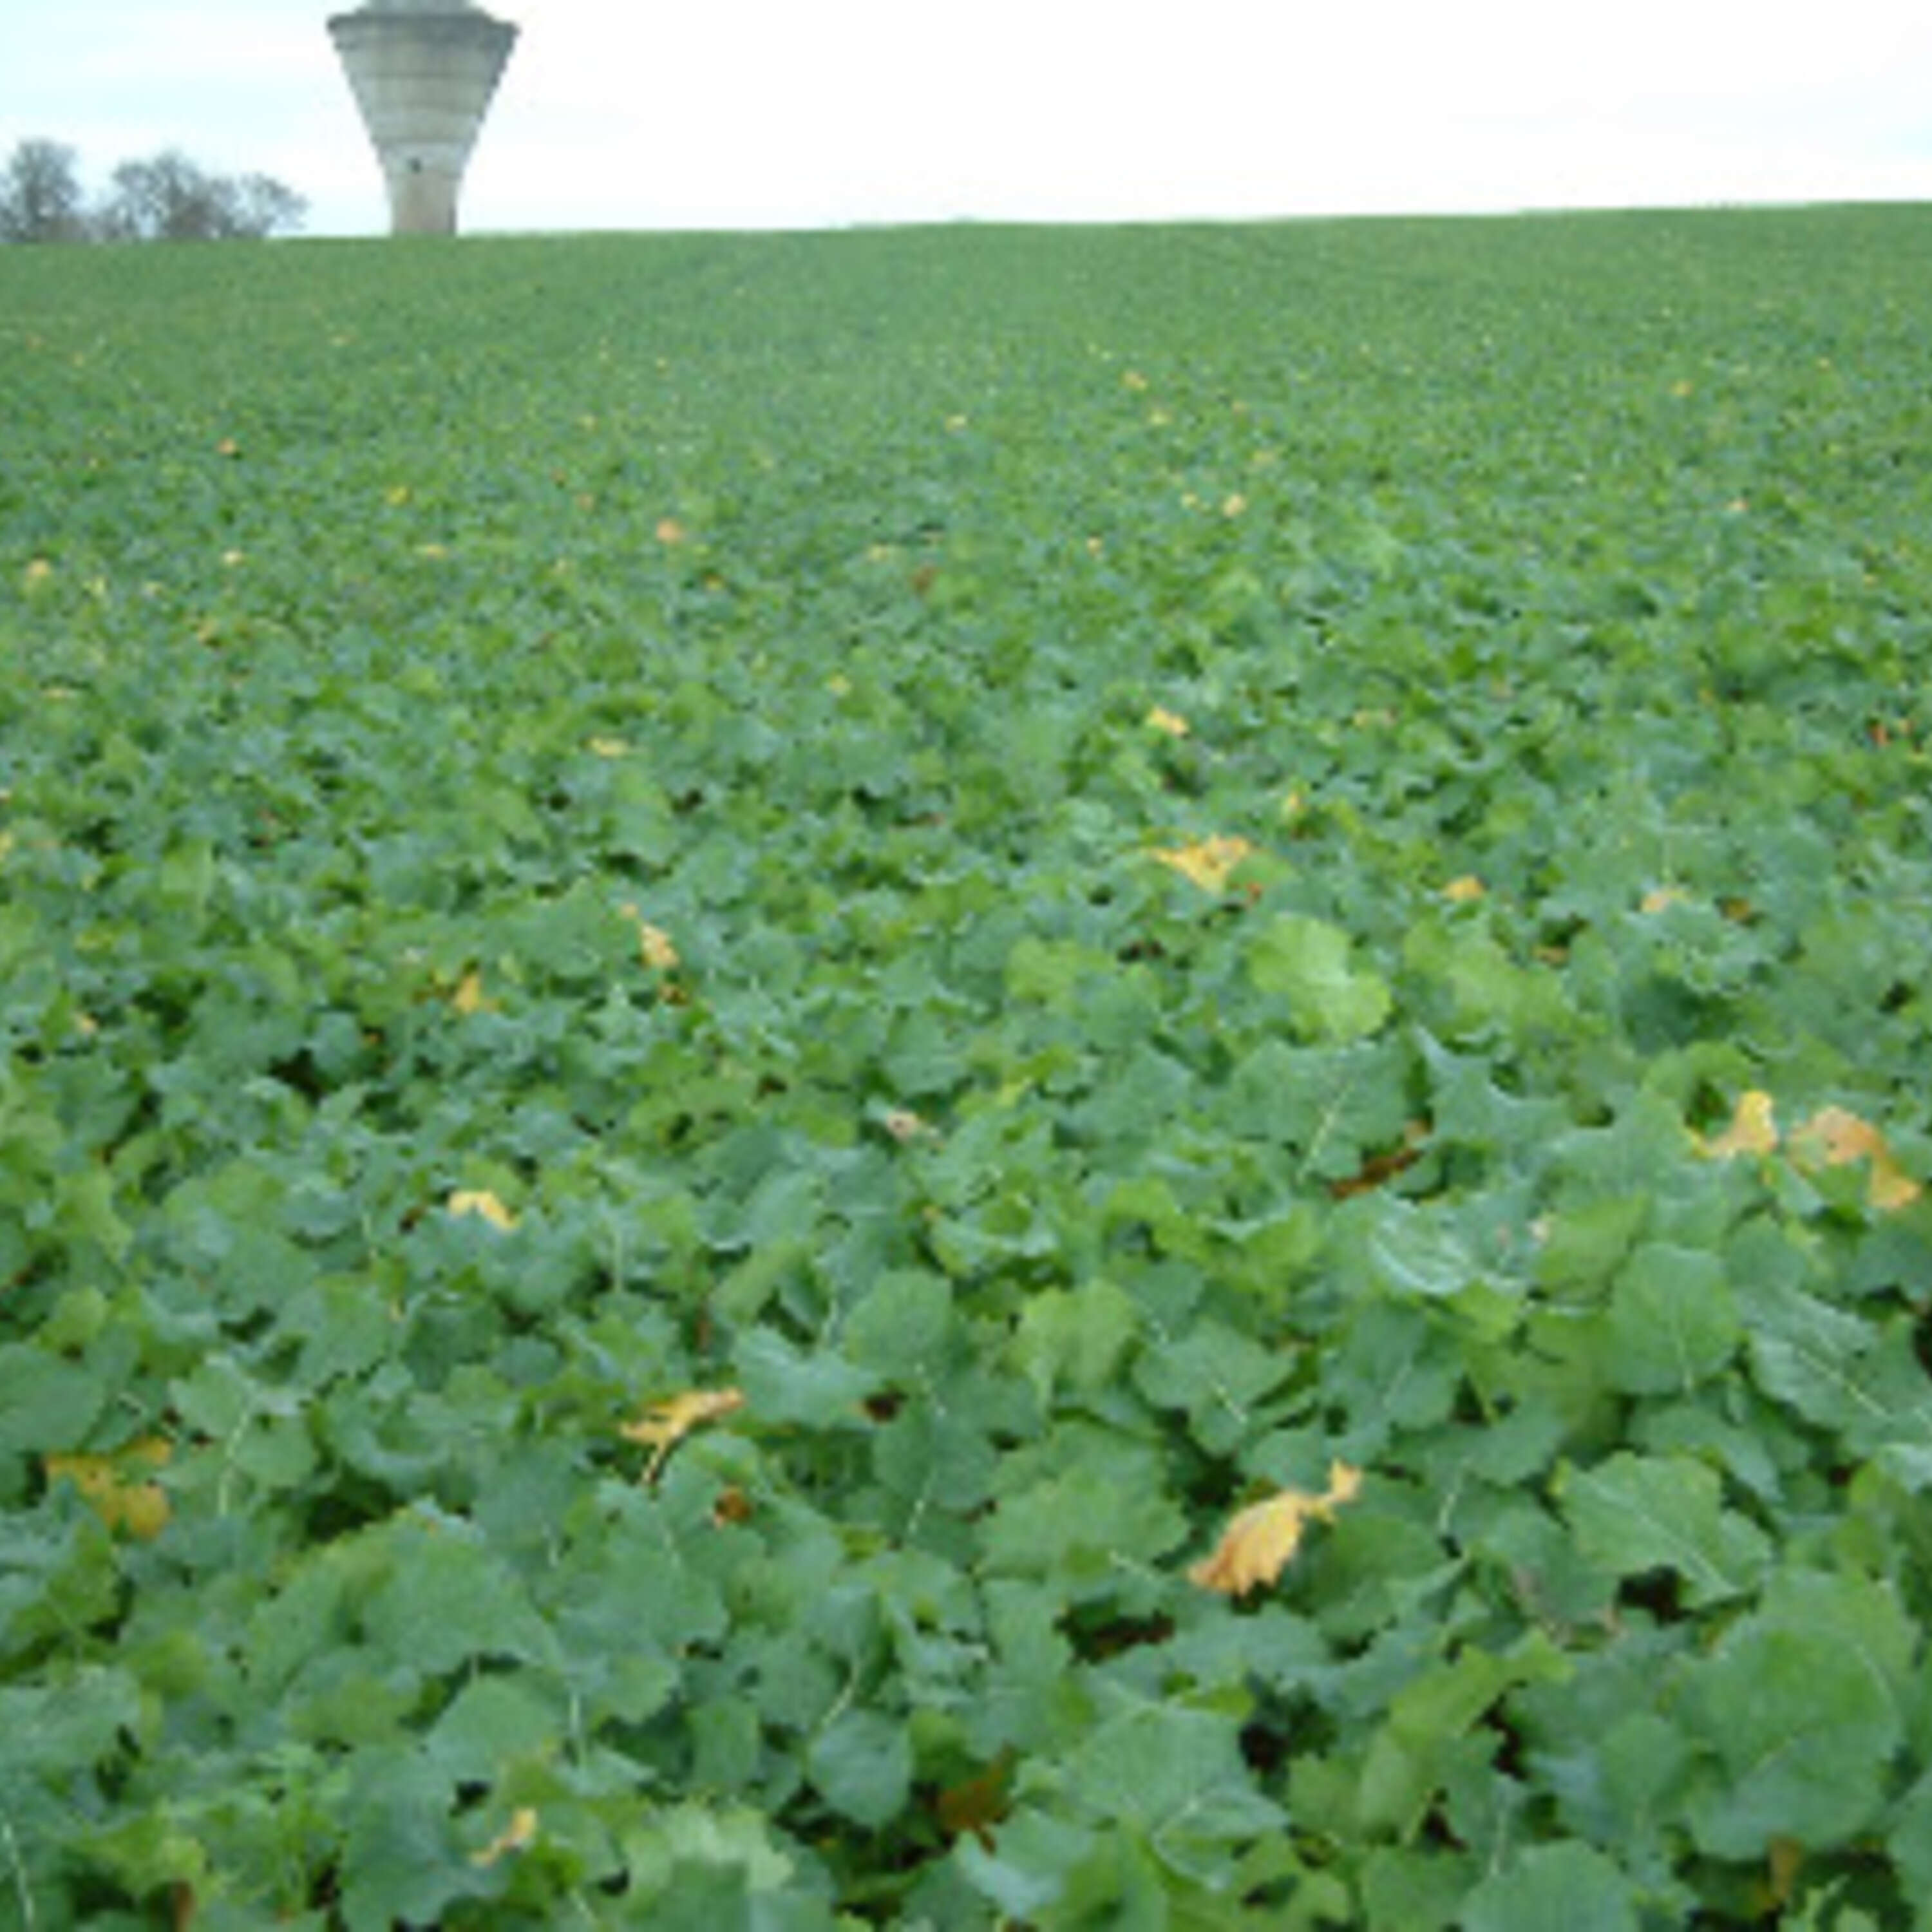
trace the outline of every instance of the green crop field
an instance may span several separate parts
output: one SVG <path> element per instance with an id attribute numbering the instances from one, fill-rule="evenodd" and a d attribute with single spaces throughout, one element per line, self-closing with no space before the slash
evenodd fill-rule
<path id="1" fill-rule="evenodd" d="M 1518 1932 L 1932 1928 L 1932 207 L 1493 220 L 4 251 L 0 308 L 0 1924 L 33 1932 L 893 1928 Z"/>

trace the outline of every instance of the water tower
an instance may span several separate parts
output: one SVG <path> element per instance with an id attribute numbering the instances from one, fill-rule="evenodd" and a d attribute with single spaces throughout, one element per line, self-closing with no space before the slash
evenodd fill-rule
<path id="1" fill-rule="evenodd" d="M 449 234 L 455 232 L 458 193 L 474 142 L 516 38 L 517 28 L 494 19 L 466 0 L 367 0 L 356 10 L 331 17 L 328 27 L 385 172 L 394 234 Z"/>

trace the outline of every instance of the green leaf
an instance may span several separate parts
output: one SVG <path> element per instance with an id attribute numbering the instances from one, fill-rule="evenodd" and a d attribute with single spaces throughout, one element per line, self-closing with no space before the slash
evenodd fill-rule
<path id="1" fill-rule="evenodd" d="M 1722 1263 L 1716 1256 L 1690 1249 L 1655 1242 L 1637 1247 L 1618 1271 L 1604 1323 L 1606 1377 L 1612 1386 L 1631 1394 L 1688 1394 L 1727 1366 L 1744 1338 L 1744 1328 Z"/>
<path id="2" fill-rule="evenodd" d="M 951 1285 L 943 1276 L 898 1270 L 881 1276 L 852 1310 L 844 1330 L 844 1347 L 854 1360 L 893 1378 L 915 1374 L 922 1368 L 937 1369 L 952 1330 L 952 1292 Z"/>
<path id="3" fill-rule="evenodd" d="M 554 1656 L 554 1642 L 514 1574 L 464 1525 L 448 1520 L 400 1525 L 387 1540 L 388 1574 L 376 1584 L 362 1612 L 370 1642 L 395 1662 L 426 1675 L 441 1674 L 474 1660 L 493 1658 L 546 1662 Z"/>
<path id="4" fill-rule="evenodd" d="M 1376 974 L 1352 964 L 1352 944 L 1346 932 L 1325 922 L 1301 915 L 1282 915 L 1264 928 L 1249 946 L 1247 960 L 1250 976 L 1258 990 L 1291 1002 L 1290 1023 L 1301 1037 L 1346 1042 L 1375 1033 L 1387 1021 L 1392 1004 L 1388 986 Z"/>
<path id="5" fill-rule="evenodd" d="M 1402 1687 L 1389 1705 L 1388 1717 L 1370 1740 L 1361 1768 L 1356 1804 L 1360 1824 L 1370 1834 L 1407 1837 L 1418 1826 L 1433 1796 L 1457 1759 L 1458 1748 L 1480 1718 L 1514 1685 L 1562 1678 L 1569 1667 L 1552 1645 L 1540 1636 L 1524 1640 L 1510 1654 L 1498 1654 L 1470 1646 L 1451 1660 L 1425 1672 Z"/>
<path id="6" fill-rule="evenodd" d="M 435 1923 L 452 1904 L 481 1889 L 484 1876 L 470 1865 L 458 1844 L 452 1822 L 455 1788 L 441 1768 L 407 1746 L 394 1746 L 360 1752 L 354 1757 L 343 1811 L 346 1829 L 341 1864 L 341 1913 L 348 1932 L 388 1932 L 398 1922 Z"/>
<path id="7" fill-rule="evenodd" d="M 1012 1358 L 1045 1405 L 1061 1387 L 1085 1396 L 1105 1388 L 1140 1331 L 1142 1317 L 1138 1304 L 1125 1291 L 1108 1280 L 1096 1278 L 1072 1290 L 1046 1289 L 1029 1295 L 1022 1308 L 1012 1346 Z"/>
<path id="8" fill-rule="evenodd" d="M 904 1808 L 910 1794 L 914 1766 L 905 1717 L 863 1709 L 848 1709 L 812 1736 L 806 1752 L 806 1771 L 817 1790 L 835 1810 L 867 1829 L 880 1830 Z"/>
<path id="9" fill-rule="evenodd" d="M 0 1346 L 0 1454 L 28 1453 L 38 1455 L 70 1452 L 83 1444 L 106 1400 L 106 1391 L 98 1378 L 86 1367 L 26 1344 L 14 1343 Z"/>
<path id="10" fill-rule="evenodd" d="M 1240 1720 L 1228 1713 L 1190 1708 L 1168 1700 L 1148 1701 L 1119 1686 L 1108 1686 L 1096 1724 L 1055 1772 L 1042 1773 L 1090 1822 L 1112 1831 L 1131 1830 L 1145 1837 L 1168 1870 L 1198 1882 L 1213 1884 L 1226 1874 L 1229 1849 L 1282 1827 L 1284 1814 L 1256 1788 L 1240 1752 Z"/>
<path id="11" fill-rule="evenodd" d="M 1460 1922 L 1465 1932 L 1544 1932 L 1559 1924 L 1568 1932 L 1636 1932 L 1640 1923 L 1638 1894 L 1616 1862 L 1593 1846 L 1570 1840 L 1526 1847 L 1503 1870 L 1485 1879 L 1466 1900 Z"/>
<path id="12" fill-rule="evenodd" d="M 1568 1467 L 1559 1478 L 1558 1492 L 1564 1512 L 1587 1559 L 1611 1576 L 1624 1578 L 1657 1569 L 1672 1570 L 1682 1577 L 1688 1602 L 1701 1606 L 1742 1594 L 1754 1586 L 1770 1563 L 1772 1548 L 1768 1538 L 1745 1518 L 1722 1507 L 1720 1478 L 1705 1464 L 1684 1456 L 1648 1457 L 1622 1451 L 1591 1468 Z"/>
<path id="13" fill-rule="evenodd" d="M 1816 1851 L 1848 1843 L 1874 1826 L 1888 1804 L 1891 1762 L 1906 1738 L 1906 1712 L 1922 1648 L 1921 1634 L 1892 1588 L 1866 1578 L 1802 1571 L 1778 1575 L 1767 1588 L 1762 1607 L 1730 1628 L 1690 1678 L 1690 1712 L 1721 1767 L 1697 1794 L 1690 1813 L 1700 1845 L 1720 1858 L 1755 1858 L 1775 1838 L 1788 1838 Z"/>
<path id="14" fill-rule="evenodd" d="M 1216 1454 L 1226 1454 L 1256 1428 L 1256 1406 L 1294 1372 L 1298 1357 L 1294 1351 L 1265 1346 L 1210 1317 L 1192 1322 L 1185 1333 L 1143 1350 L 1132 1371 L 1134 1383 L 1156 1407 L 1184 1412 L 1192 1434 L 1204 1448 Z"/>

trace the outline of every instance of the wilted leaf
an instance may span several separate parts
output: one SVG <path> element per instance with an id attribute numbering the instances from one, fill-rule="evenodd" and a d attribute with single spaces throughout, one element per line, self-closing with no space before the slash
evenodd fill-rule
<path id="1" fill-rule="evenodd" d="M 654 1482 L 672 1449 L 695 1428 L 734 1412 L 742 1406 L 745 1399 L 741 1389 L 730 1388 L 717 1390 L 688 1390 L 651 1407 L 639 1420 L 621 1425 L 620 1432 L 626 1439 L 650 1448 L 653 1452 L 643 1476 L 646 1483 Z"/>
<path id="2" fill-rule="evenodd" d="M 1721 1132 L 1712 1138 L 1697 1138 L 1698 1150 L 1708 1159 L 1727 1160 L 1748 1154 L 1765 1155 L 1776 1150 L 1779 1138 L 1771 1094 L 1760 1090 L 1750 1090 L 1743 1094 L 1737 1102 L 1732 1120 Z"/>
<path id="3" fill-rule="evenodd" d="M 1835 1168 L 1863 1160 L 1870 1162 L 1868 1198 L 1872 1208 L 1882 1212 L 1895 1211 L 1911 1204 L 1922 1192 L 1922 1186 L 1900 1167 L 1881 1130 L 1846 1108 L 1834 1106 L 1824 1107 L 1783 1138 L 1782 1144 L 1792 1161 L 1802 1170 Z M 1768 1155 L 1778 1150 L 1781 1138 L 1775 1123 L 1772 1096 L 1754 1089 L 1740 1096 L 1731 1124 L 1716 1137 L 1697 1138 L 1698 1151 L 1710 1159 L 1729 1159 L 1743 1154 Z"/>
<path id="4" fill-rule="evenodd" d="M 1361 1486 L 1362 1472 L 1338 1461 L 1330 1466 L 1328 1487 L 1318 1495 L 1290 1487 L 1241 1511 L 1230 1520 L 1211 1555 L 1190 1568 L 1189 1578 L 1201 1588 L 1240 1596 L 1262 1584 L 1274 1581 L 1298 1551 L 1304 1530 L 1311 1521 L 1330 1522 L 1336 1509 L 1355 1499 Z"/>
<path id="5" fill-rule="evenodd" d="M 1250 842 L 1238 836 L 1216 836 L 1176 848 L 1154 848 L 1150 856 L 1204 890 L 1217 894 L 1224 890 L 1234 869 L 1255 850 Z"/>
<path id="6" fill-rule="evenodd" d="M 473 1216 L 482 1219 L 501 1232 L 510 1232 L 518 1226 L 517 1217 L 492 1191 L 484 1190 L 457 1190 L 451 1194 L 446 1204 L 448 1212 L 456 1217 Z"/>
<path id="7" fill-rule="evenodd" d="M 1918 1198 L 1922 1187 L 1899 1167 L 1881 1130 L 1844 1108 L 1828 1106 L 1792 1131 L 1788 1142 L 1792 1159 L 1801 1167 L 1835 1167 L 1865 1160 L 1870 1162 L 1869 1198 L 1872 1207 L 1882 1211 L 1896 1211 Z"/>
<path id="8" fill-rule="evenodd" d="M 992 1848 L 992 1828 L 1003 1820 L 1008 1810 L 1012 1774 L 1012 1760 L 1003 1756 L 980 1774 L 940 1790 L 933 1801 L 933 1810 L 941 1828 L 950 1839 L 970 1834 L 986 1850 Z"/>
<path id="9" fill-rule="evenodd" d="M 148 1437 L 110 1454 L 50 1454 L 44 1459 L 44 1466 L 48 1480 L 68 1480 L 110 1528 L 122 1530 L 140 1540 L 150 1540 L 159 1534 L 170 1520 L 171 1508 L 166 1492 L 146 1474 L 164 1468 L 172 1458 L 172 1445 L 164 1438 Z"/>
<path id="10" fill-rule="evenodd" d="M 625 916 L 634 923 L 639 933 L 640 958 L 646 966 L 656 970 L 670 970 L 680 964 L 680 956 L 668 932 L 643 917 L 637 905 L 627 902 L 620 908 Z"/>
<path id="11" fill-rule="evenodd" d="M 472 968 L 466 973 L 450 997 L 450 1004 L 457 1012 L 466 1017 L 480 1012 L 494 1012 L 500 1010 L 500 1003 L 486 996 L 481 972 Z"/>
<path id="12" fill-rule="evenodd" d="M 493 1866 L 506 1857 L 526 1850 L 536 1840 L 538 1826 L 538 1814 L 533 1808 L 523 1807 L 517 1808 L 502 1831 L 486 1846 L 472 1855 L 471 1864 L 481 1868 Z"/>

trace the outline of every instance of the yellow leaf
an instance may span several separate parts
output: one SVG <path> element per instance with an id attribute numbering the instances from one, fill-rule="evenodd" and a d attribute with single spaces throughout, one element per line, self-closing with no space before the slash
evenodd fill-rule
<path id="1" fill-rule="evenodd" d="M 1481 880 L 1473 874 L 1464 874 L 1449 881 L 1441 888 L 1442 896 L 1454 904 L 1472 903 L 1486 896 L 1486 889 Z"/>
<path id="2" fill-rule="evenodd" d="M 659 520 L 656 527 L 655 534 L 658 542 L 668 547 L 680 544 L 686 541 L 687 532 L 682 525 L 675 518 L 666 517 Z"/>
<path id="3" fill-rule="evenodd" d="M 1678 888 L 1666 886 L 1654 889 L 1645 895 L 1640 904 L 1640 911 L 1645 915 L 1654 916 L 1676 906 L 1688 904 L 1691 902 L 1690 896 Z"/>
<path id="4" fill-rule="evenodd" d="M 448 1213 L 455 1216 L 475 1216 L 482 1219 L 500 1231 L 508 1232 L 518 1226 L 517 1218 L 495 1193 L 487 1190 L 458 1190 L 451 1194 L 446 1204 Z"/>
<path id="5" fill-rule="evenodd" d="M 644 964 L 654 970 L 669 970 L 680 964 L 680 956 L 670 936 L 662 928 L 644 919 L 636 905 L 627 902 L 620 910 L 637 926 L 639 934 L 640 956 Z"/>
<path id="6" fill-rule="evenodd" d="M 625 1439 L 651 1448 L 653 1452 L 644 1474 L 646 1483 L 654 1481 L 672 1449 L 696 1427 L 734 1412 L 743 1405 L 744 1397 L 740 1388 L 730 1388 L 716 1390 L 688 1390 L 652 1407 L 638 1420 L 620 1426 Z"/>
<path id="7" fill-rule="evenodd" d="M 1730 1124 L 1715 1137 L 1698 1137 L 1698 1150 L 1706 1159 L 1728 1160 L 1745 1155 L 1767 1155 L 1776 1150 L 1779 1141 L 1772 1095 L 1760 1090 L 1749 1090 L 1738 1097 Z"/>
<path id="8" fill-rule="evenodd" d="M 1190 735 L 1191 728 L 1185 717 L 1160 706 L 1150 708 L 1144 722 L 1148 727 L 1175 738 L 1183 738 Z"/>
<path id="9" fill-rule="evenodd" d="M 500 1003 L 486 996 L 480 971 L 472 968 L 466 972 L 451 996 L 450 1004 L 458 1013 L 467 1016 L 482 1012 L 500 1011 Z"/>
<path id="10" fill-rule="evenodd" d="M 165 1439 L 148 1437 L 108 1454 L 50 1454 L 44 1459 L 44 1469 L 49 1480 L 69 1480 L 109 1528 L 124 1531 L 139 1540 L 152 1540 L 170 1520 L 171 1507 L 166 1492 L 154 1480 L 144 1479 L 142 1472 L 164 1468 L 171 1459 L 172 1447 Z"/>
<path id="11" fill-rule="evenodd" d="M 1217 894 L 1224 890 L 1234 870 L 1255 850 L 1248 841 L 1237 836 L 1219 836 L 1174 848 L 1155 848 L 1150 856 L 1204 890 Z"/>
<path id="12" fill-rule="evenodd" d="M 493 1866 L 506 1857 L 526 1850 L 536 1840 L 538 1826 L 538 1814 L 533 1808 L 523 1807 L 517 1809 L 502 1831 L 488 1845 L 471 1856 L 471 1864 L 481 1868 Z"/>
<path id="13" fill-rule="evenodd" d="M 23 588 L 29 592 L 35 591 L 48 582 L 52 576 L 54 567 L 51 562 L 45 557 L 37 556 L 29 560 L 22 573 Z"/>
<path id="14" fill-rule="evenodd" d="M 586 747 L 594 755 L 607 759 L 615 759 L 626 756 L 632 748 L 628 742 L 620 736 L 597 736 L 589 739 Z"/>
<path id="15" fill-rule="evenodd" d="M 1870 1161 L 1869 1198 L 1871 1206 L 1882 1211 L 1894 1211 L 1910 1204 L 1922 1192 L 1921 1186 L 1899 1167 L 1881 1130 L 1846 1108 L 1828 1106 L 1794 1130 L 1789 1138 L 1792 1158 L 1801 1166 L 1837 1167 L 1862 1160 Z"/>
<path id="16" fill-rule="evenodd" d="M 1328 1490 L 1318 1495 L 1291 1488 L 1240 1512 L 1228 1523 L 1214 1551 L 1189 1570 L 1190 1580 L 1202 1588 L 1239 1597 L 1262 1583 L 1273 1582 L 1297 1552 L 1306 1526 L 1312 1521 L 1331 1522 L 1334 1510 L 1354 1500 L 1360 1489 L 1362 1472 L 1338 1461 L 1330 1465 Z"/>

